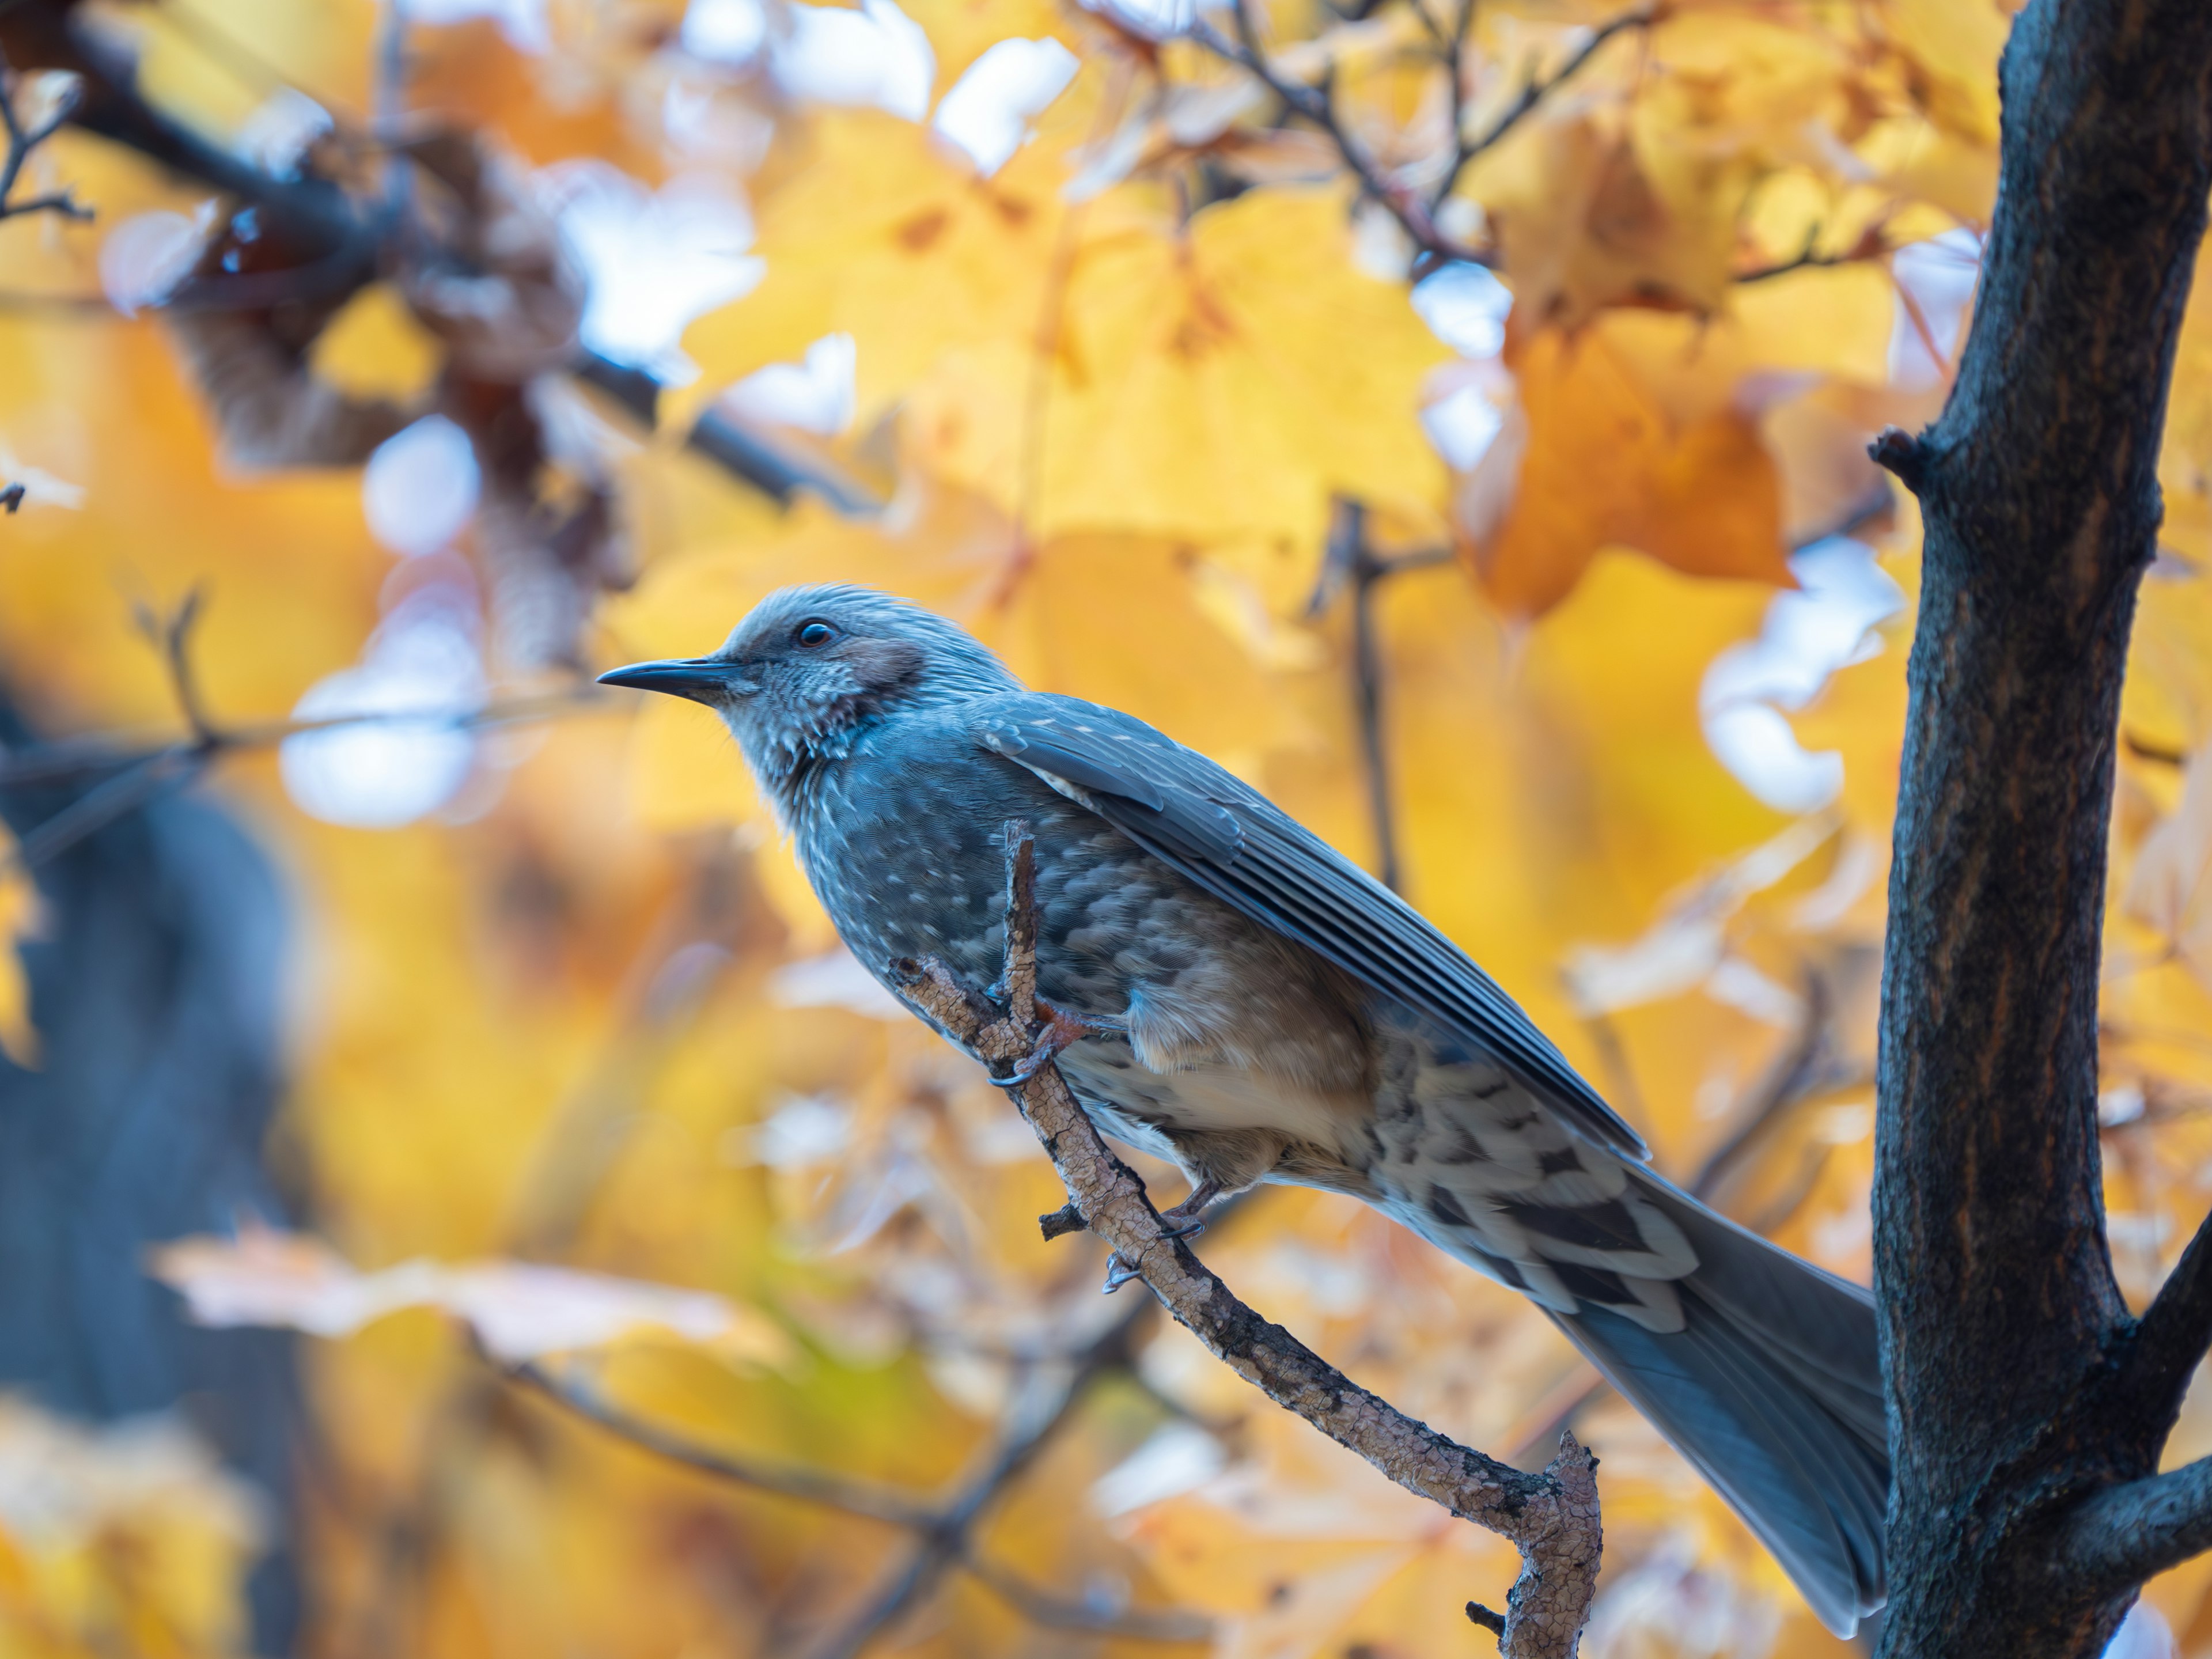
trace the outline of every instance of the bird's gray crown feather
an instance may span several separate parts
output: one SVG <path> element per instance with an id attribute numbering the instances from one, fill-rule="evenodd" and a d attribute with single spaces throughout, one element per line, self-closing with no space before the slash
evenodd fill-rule
<path id="1" fill-rule="evenodd" d="M 710 658 L 730 669 L 729 695 L 718 704 L 757 778 L 787 818 L 811 763 L 846 754 L 868 727 L 886 715 L 1021 688 L 1019 682 L 987 647 L 956 624 L 902 599 L 854 584 L 817 584 L 785 587 L 762 599 Z"/>

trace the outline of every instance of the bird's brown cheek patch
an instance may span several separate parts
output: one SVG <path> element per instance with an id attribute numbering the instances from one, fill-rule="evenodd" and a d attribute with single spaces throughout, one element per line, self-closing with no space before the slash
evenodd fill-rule
<path id="1" fill-rule="evenodd" d="M 864 695 L 880 695 L 902 689 L 918 679 L 925 665 L 924 653 L 917 647 L 907 641 L 887 640 L 854 640 L 845 645 L 838 654 Z"/>

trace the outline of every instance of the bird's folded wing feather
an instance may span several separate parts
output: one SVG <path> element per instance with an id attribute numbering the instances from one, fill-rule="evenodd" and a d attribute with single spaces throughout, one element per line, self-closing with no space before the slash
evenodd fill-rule
<path id="1" fill-rule="evenodd" d="M 1578 1131 L 1630 1157 L 1649 1157 L 1642 1140 L 1574 1070 L 1519 1007 L 1475 963 L 1408 905 L 1218 765 L 1131 716 L 1073 699 L 1041 693 L 984 698 L 973 704 L 973 735 L 980 746 L 1030 770 L 1245 915 L 1309 947 L 1376 990 L 1431 1019 L 1501 1063 L 1534 1088 Z"/>

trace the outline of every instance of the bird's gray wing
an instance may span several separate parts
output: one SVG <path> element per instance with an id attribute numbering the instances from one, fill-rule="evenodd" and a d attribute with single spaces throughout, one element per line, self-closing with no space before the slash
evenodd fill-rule
<path id="1" fill-rule="evenodd" d="M 1649 1158 L 1641 1138 L 1587 1084 L 1520 1008 L 1477 965 L 1410 906 L 1213 762 L 1181 745 L 1133 716 L 1067 697 L 1024 692 L 980 699 L 974 707 L 973 736 L 981 747 L 1026 769 L 1245 915 L 1312 949 L 1373 988 L 1438 1023 L 1449 1033 L 1492 1057 L 1539 1092 L 1577 1131 L 1631 1158 Z"/>

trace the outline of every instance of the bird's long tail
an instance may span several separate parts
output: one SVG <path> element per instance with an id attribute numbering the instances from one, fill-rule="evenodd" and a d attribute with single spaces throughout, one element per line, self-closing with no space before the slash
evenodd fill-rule
<path id="1" fill-rule="evenodd" d="M 1592 1304 L 1557 1322 L 1616 1389 L 1642 1411 L 1726 1498 L 1788 1571 L 1824 1624 L 1844 1637 L 1886 1599 L 1883 1529 L 1890 1474 L 1872 1300 L 1865 1291 L 1815 1268 L 1718 1216 L 1667 1184 L 1638 1170 L 1639 1186 L 1689 1237 L 1699 1266 L 1674 1285 L 1684 1311 L 1684 1328 L 1662 1334 Z"/>

